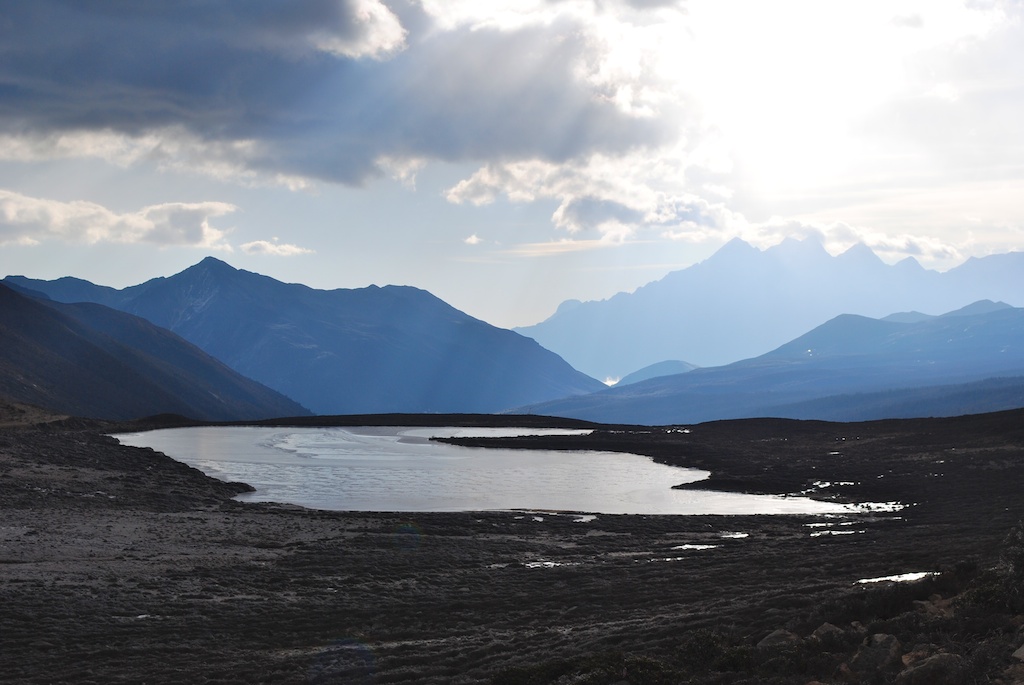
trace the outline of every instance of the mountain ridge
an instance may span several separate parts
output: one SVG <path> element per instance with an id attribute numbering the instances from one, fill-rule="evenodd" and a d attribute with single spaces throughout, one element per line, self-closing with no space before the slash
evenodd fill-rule
<path id="1" fill-rule="evenodd" d="M 201 420 L 247 420 L 310 414 L 307 409 L 278 393 L 235 372 L 176 335 L 141 318 L 94 303 L 67 304 L 49 300 L 36 300 L 0 283 L 0 394 L 9 399 L 83 417 L 122 420 L 163 413 L 177 413 Z"/>
<path id="2" fill-rule="evenodd" d="M 830 255 L 818 241 L 788 239 L 762 251 L 736 237 L 703 261 L 646 284 L 629 293 L 619 293 L 604 300 L 573 303 L 570 307 L 560 306 L 550 318 L 533 325 L 514 329 L 561 355 L 575 367 L 596 378 L 621 377 L 643 367 L 667 359 L 683 359 L 703 367 L 719 366 L 765 353 L 837 315 L 851 313 L 876 318 L 904 310 L 946 312 L 982 299 L 1003 300 L 1015 306 L 1024 306 L 1024 253 L 1017 252 L 972 259 L 944 273 L 924 269 L 913 257 L 889 266 L 862 243 L 837 256 Z"/>
<path id="3" fill-rule="evenodd" d="M 594 394 L 531 406 L 523 410 L 600 422 L 666 424 L 765 416 L 804 419 L 854 420 L 884 417 L 867 411 L 865 396 L 900 395 L 898 418 L 918 417 L 926 400 L 932 406 L 953 407 L 935 387 L 948 386 L 944 394 L 969 396 L 973 391 L 965 386 L 997 378 L 1007 379 L 1000 388 L 1002 408 L 1012 408 L 1017 386 L 1024 387 L 1024 309 L 985 304 L 963 308 L 969 313 L 934 317 L 911 324 L 843 314 L 760 356 L 717 367 L 699 368 L 686 373 L 650 379 L 624 387 L 613 387 Z M 994 405 L 978 395 L 972 401 L 979 411 L 988 411 Z M 956 405 L 968 414 L 971 404 L 965 400 Z"/>
<path id="4" fill-rule="evenodd" d="M 320 414 L 400 412 L 496 412 L 526 403 L 588 392 L 604 387 L 528 337 L 494 327 L 457 310 L 426 291 L 408 286 L 371 286 L 355 289 L 317 290 L 301 284 L 282 283 L 270 277 L 238 269 L 210 256 L 181 272 L 116 291 L 82 281 L 45 281 L 8 276 L 14 284 L 66 299 L 103 299 L 115 307 L 175 332 L 235 370 L 283 393 Z"/>

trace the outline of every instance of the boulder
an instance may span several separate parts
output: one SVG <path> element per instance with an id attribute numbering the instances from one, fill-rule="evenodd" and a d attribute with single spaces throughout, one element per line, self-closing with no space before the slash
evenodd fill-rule
<path id="1" fill-rule="evenodd" d="M 895 636 L 888 634 L 874 634 L 866 638 L 849 664 L 850 669 L 854 674 L 862 675 L 896 671 L 901 665 L 901 649 L 899 641 Z"/>
<path id="2" fill-rule="evenodd" d="M 764 649 L 794 647 L 798 646 L 802 641 L 800 637 L 789 631 L 782 629 L 775 630 L 757 643 L 757 649 Z"/>
<path id="3" fill-rule="evenodd" d="M 1024 661 L 1024 644 L 1019 648 L 1013 652 L 1012 657 L 1017 660 Z"/>
<path id="4" fill-rule="evenodd" d="M 959 655 L 946 653 L 939 653 L 921 660 L 907 668 L 898 675 L 895 681 L 895 685 L 961 685 L 963 681 L 963 660 Z"/>
<path id="5" fill-rule="evenodd" d="M 926 644 L 918 644 L 913 647 L 911 651 L 902 656 L 902 662 L 905 667 L 913 664 L 934 655 L 939 652 L 939 646 L 928 643 Z"/>
<path id="6" fill-rule="evenodd" d="M 927 600 L 915 600 L 913 603 L 915 607 L 916 611 L 930 617 L 939 618 L 947 618 L 952 616 L 952 599 L 944 599 L 939 595 L 933 595 Z"/>
<path id="7" fill-rule="evenodd" d="M 845 632 L 840 628 L 830 623 L 826 622 L 813 631 L 809 638 L 817 642 L 836 642 L 840 640 L 845 636 Z"/>

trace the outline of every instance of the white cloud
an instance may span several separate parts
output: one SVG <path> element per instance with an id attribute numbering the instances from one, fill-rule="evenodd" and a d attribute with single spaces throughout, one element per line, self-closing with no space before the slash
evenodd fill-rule
<path id="1" fill-rule="evenodd" d="M 7 96 L 0 110 L 0 159 L 100 158 L 123 167 L 141 163 L 250 185 L 270 183 L 298 189 L 323 180 L 357 186 L 385 174 L 414 191 L 417 177 L 430 163 L 473 164 L 477 170 L 447 190 L 448 201 L 469 206 L 487 205 L 502 197 L 514 202 L 554 201 L 551 226 L 577 243 L 611 244 L 655 236 L 693 242 L 720 240 L 736 235 L 768 240 L 795 222 L 837 236 L 835 225 L 854 226 L 881 249 L 941 257 L 984 245 L 983 230 L 1009 237 L 1020 222 L 1024 104 L 1019 66 L 1024 58 L 1024 20 L 1019 3 L 910 0 L 831 3 L 809 0 L 717 2 L 713 0 L 423 0 L 401 3 L 371 0 L 197 0 L 185 6 L 124 3 L 121 13 L 98 12 L 54 0 L 12 0 L 0 82 Z M 153 240 L 197 240 L 163 218 L 167 230 L 152 230 Z M 960 238 L 964 215 L 977 216 L 976 234 Z M 120 216 L 124 234 L 145 217 Z M 275 242 L 255 241 L 253 249 L 285 248 Z M 16 233 L 18 241 L 37 240 L 30 232 Z M 955 212 L 942 197 L 958 199 Z"/>
<path id="2" fill-rule="evenodd" d="M 608 248 L 614 246 L 615 242 L 601 239 L 593 240 L 562 239 L 555 241 L 532 243 L 523 243 L 504 250 L 505 253 L 519 257 L 551 257 L 569 253 L 595 250 Z"/>
<path id="3" fill-rule="evenodd" d="M 464 239 L 464 243 L 468 245 L 477 245 L 483 242 L 481 238 L 477 234 L 473 234 L 468 237 Z"/>
<path id="4" fill-rule="evenodd" d="M 96 203 L 81 201 L 66 202 L 29 196 L 6 190 L 0 190 L 0 244 L 35 245 L 52 239 L 72 243 L 148 243 L 163 246 L 189 246 L 231 250 L 224 239 L 226 231 L 212 227 L 209 220 L 234 212 L 237 207 L 223 202 L 169 203 L 147 206 L 136 212 L 118 213 Z"/>
<path id="5" fill-rule="evenodd" d="M 386 6 L 378 0 L 355 0 L 351 5 L 351 19 L 354 29 L 340 34 L 329 29 L 313 30 L 309 36 L 310 43 L 317 49 L 333 54 L 357 58 L 366 57 L 381 58 L 405 47 L 406 32 L 396 15 Z"/>
<path id="6" fill-rule="evenodd" d="M 279 256 L 286 257 L 307 254 L 313 254 L 313 250 L 290 244 L 284 244 L 277 242 L 276 237 L 273 241 L 259 240 L 242 244 L 240 247 L 245 254 L 252 255 Z"/>

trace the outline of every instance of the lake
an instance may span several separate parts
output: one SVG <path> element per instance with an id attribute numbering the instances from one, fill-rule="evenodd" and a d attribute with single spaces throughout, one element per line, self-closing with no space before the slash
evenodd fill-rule
<path id="1" fill-rule="evenodd" d="M 125 445 L 153 448 L 219 479 L 249 483 L 257 491 L 239 496 L 239 500 L 288 503 L 316 509 L 360 511 L 458 511 L 513 510 L 564 511 L 611 514 L 819 514 L 851 511 L 849 507 L 800 498 L 673 490 L 674 485 L 706 479 L 708 472 L 658 464 L 646 456 L 619 453 L 471 448 L 430 441 L 431 437 L 503 436 L 590 432 L 545 429 L 429 428 L 387 427 L 335 428 L 193 427 L 115 435 Z"/>

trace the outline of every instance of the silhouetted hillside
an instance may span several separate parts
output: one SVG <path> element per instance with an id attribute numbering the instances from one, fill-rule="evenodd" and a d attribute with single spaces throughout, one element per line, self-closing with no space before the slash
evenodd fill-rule
<path id="1" fill-rule="evenodd" d="M 238 374 L 183 339 L 140 318 L 96 304 L 64 304 L 33 299 L 0 284 L 0 396 L 73 415 L 109 419 L 131 419 L 168 411 L 204 420 L 237 420 L 308 414 L 308 410 L 276 392 Z"/>
<path id="2" fill-rule="evenodd" d="M 680 375 L 656 378 L 624 387 L 614 387 L 589 396 L 531 406 L 529 411 L 602 422 L 655 424 L 688 423 L 718 419 L 769 416 L 795 418 L 823 418 L 846 421 L 873 418 L 965 414 L 1024 406 L 1020 396 L 1024 387 L 1024 309 L 980 306 L 943 316 L 929 318 L 912 324 L 850 315 L 841 315 L 765 355 L 720 367 L 702 368 Z"/>
<path id="3" fill-rule="evenodd" d="M 703 262 L 670 274 L 631 293 L 621 293 L 602 301 L 564 303 L 553 316 L 537 325 L 515 329 L 557 353 L 575 367 L 597 378 L 618 377 L 664 359 L 683 359 L 701 366 L 723 365 L 764 353 L 842 313 L 875 317 L 906 310 L 938 314 L 984 299 L 1003 300 L 1015 306 L 1024 306 L 1024 253 L 1011 253 L 970 260 L 944 274 L 922 268 L 912 257 L 892 266 L 883 263 L 868 247 L 859 244 L 839 256 L 831 256 L 817 241 L 788 239 L 764 252 L 736 238 Z"/>
<path id="4" fill-rule="evenodd" d="M 10 276 L 12 282 L 64 301 L 103 301 L 177 333 L 237 371 L 283 393 L 321 414 L 397 412 L 494 412 L 525 404 L 589 392 L 604 387 L 532 340 L 472 318 L 421 289 L 393 286 L 323 291 L 236 269 L 212 257 L 178 274 L 117 291 L 72 278 L 46 282 Z"/>

